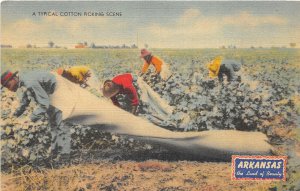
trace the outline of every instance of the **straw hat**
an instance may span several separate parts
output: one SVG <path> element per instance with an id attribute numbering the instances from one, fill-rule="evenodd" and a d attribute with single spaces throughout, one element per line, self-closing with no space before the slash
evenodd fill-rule
<path id="1" fill-rule="evenodd" d="M 151 52 L 146 49 L 141 49 L 141 56 L 140 57 L 142 58 L 146 56 L 151 55 Z"/>
<path id="2" fill-rule="evenodd" d="M 117 85 L 110 80 L 107 80 L 106 82 L 105 80 L 102 91 L 104 96 L 108 98 L 110 98 L 114 96 L 118 93 L 119 93 L 119 89 L 120 90 L 118 86 L 119 85 Z"/>

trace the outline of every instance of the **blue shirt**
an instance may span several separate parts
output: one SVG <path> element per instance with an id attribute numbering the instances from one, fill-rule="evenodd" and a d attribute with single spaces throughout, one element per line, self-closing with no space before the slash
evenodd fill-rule
<path id="1" fill-rule="evenodd" d="M 26 90 L 24 91 L 21 99 L 20 106 L 15 113 L 18 116 L 22 114 L 31 101 L 30 96 L 31 95 L 37 103 L 38 104 L 38 108 L 36 108 L 33 112 L 31 116 L 31 121 L 36 121 L 42 118 L 45 114 L 49 108 L 50 102 L 50 100 L 49 95 L 53 93 L 55 89 L 56 85 L 56 79 L 54 75 L 48 72 L 44 71 L 33 71 L 31 72 L 25 73 L 21 73 L 19 76 L 19 87 L 25 87 Z"/>

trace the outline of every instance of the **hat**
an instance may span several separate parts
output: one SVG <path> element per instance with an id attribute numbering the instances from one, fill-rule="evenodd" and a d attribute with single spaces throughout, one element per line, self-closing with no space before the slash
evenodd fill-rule
<path id="1" fill-rule="evenodd" d="M 64 70 L 63 68 L 58 68 L 57 71 L 58 74 L 61 75 L 63 74 Z"/>
<path id="2" fill-rule="evenodd" d="M 148 55 L 151 55 L 151 52 L 146 49 L 141 49 L 141 56 L 140 57 L 142 58 Z"/>
<path id="3" fill-rule="evenodd" d="M 115 93 L 118 93 L 119 89 L 117 85 L 110 80 L 106 80 L 104 83 L 103 87 L 102 92 L 105 97 L 109 98 L 117 94 Z M 109 85 L 107 84 L 111 83 L 111 85 Z"/>
<path id="4" fill-rule="evenodd" d="M 15 77 L 18 72 L 17 70 L 15 73 L 12 73 L 12 72 L 8 70 L 2 74 L 1 77 L 1 86 L 2 84 L 1 90 L 4 86 L 5 87 L 6 84 L 14 77 Z"/>
<path id="5" fill-rule="evenodd" d="M 209 63 L 207 67 L 208 67 L 209 71 L 209 77 L 212 78 L 216 77 L 218 75 L 221 64 L 222 58 L 223 57 L 219 56 L 217 57 L 210 63 Z"/>

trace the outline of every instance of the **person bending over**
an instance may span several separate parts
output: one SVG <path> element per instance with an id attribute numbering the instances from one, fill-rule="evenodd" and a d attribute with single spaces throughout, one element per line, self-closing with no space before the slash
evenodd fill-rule
<path id="1" fill-rule="evenodd" d="M 128 96 L 130 100 L 131 104 L 131 112 L 135 115 L 137 115 L 137 109 L 139 102 L 138 95 L 136 89 L 133 84 L 133 77 L 131 74 L 128 73 L 115 76 L 112 80 L 106 80 L 104 83 L 102 91 L 104 96 L 111 99 L 115 106 L 121 107 L 117 99 L 117 95 L 122 94 L 124 94 Z"/>

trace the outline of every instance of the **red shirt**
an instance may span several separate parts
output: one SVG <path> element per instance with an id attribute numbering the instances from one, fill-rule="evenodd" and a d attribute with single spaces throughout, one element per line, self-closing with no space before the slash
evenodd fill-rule
<path id="1" fill-rule="evenodd" d="M 121 87 L 119 94 L 125 94 L 129 95 L 130 101 L 131 99 L 132 106 L 137 106 L 139 103 L 137 92 L 134 86 L 133 85 L 133 79 L 131 74 L 127 73 L 125 74 L 119 75 L 113 78 L 112 80 L 113 82 Z M 120 106 L 119 102 L 118 102 L 116 97 L 118 95 L 116 95 L 112 97 L 111 98 L 112 102 L 117 106 Z"/>

